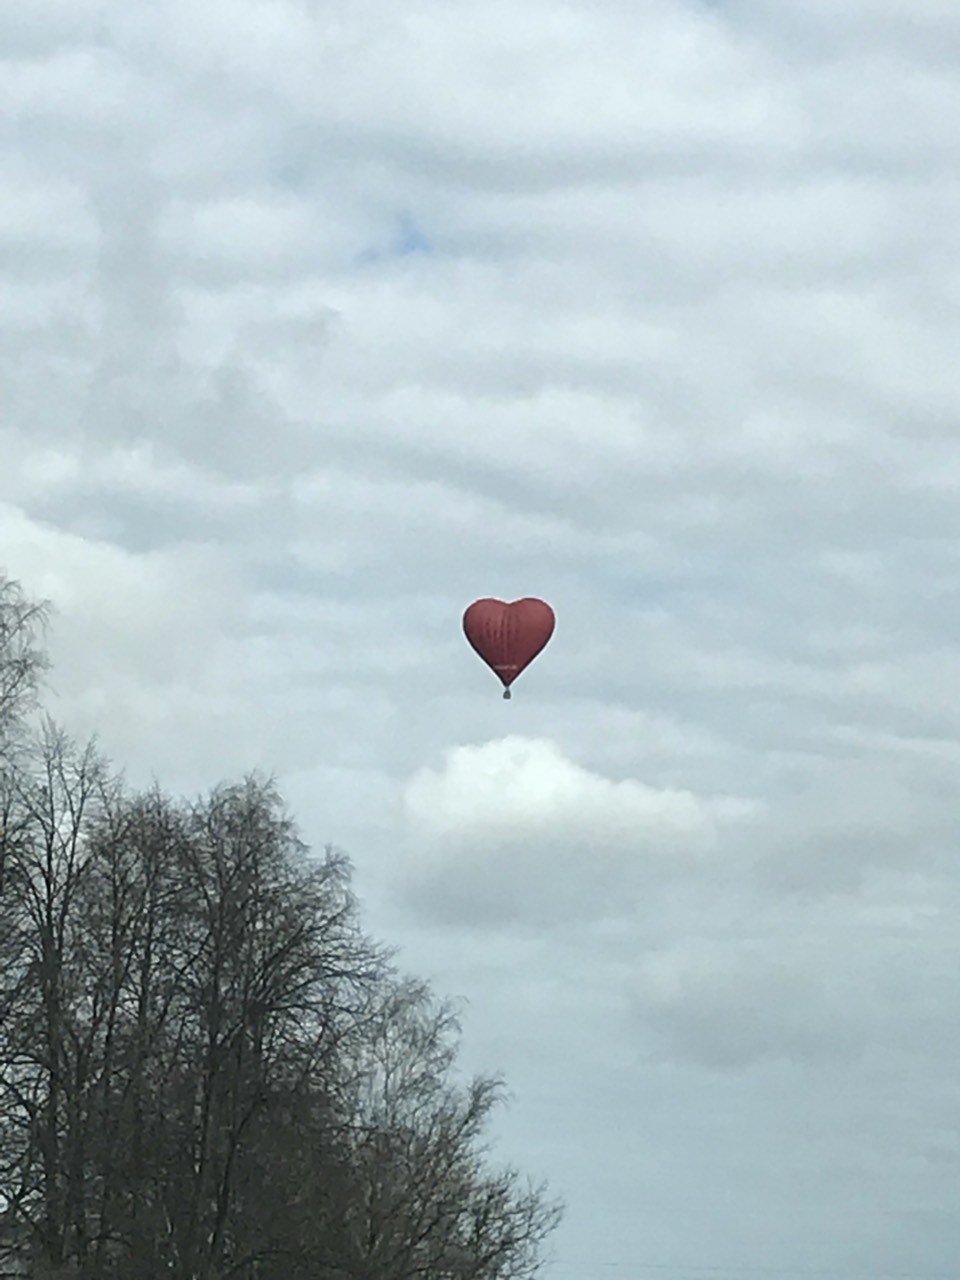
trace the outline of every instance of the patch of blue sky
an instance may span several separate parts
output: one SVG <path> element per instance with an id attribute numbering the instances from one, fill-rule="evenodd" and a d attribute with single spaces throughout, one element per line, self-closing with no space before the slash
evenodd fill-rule
<path id="1" fill-rule="evenodd" d="M 384 244 L 364 250 L 358 257 L 358 265 L 366 265 L 416 255 L 431 255 L 434 251 L 433 244 L 420 224 L 410 215 L 401 215 L 395 221 L 391 233 Z"/>

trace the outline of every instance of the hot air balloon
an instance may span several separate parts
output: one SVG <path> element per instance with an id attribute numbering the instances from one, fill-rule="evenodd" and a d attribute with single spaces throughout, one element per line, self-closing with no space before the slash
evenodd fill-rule
<path id="1" fill-rule="evenodd" d="M 539 598 L 525 598 L 508 603 L 496 599 L 484 598 L 476 601 L 467 608 L 463 617 L 463 630 L 470 645 L 503 682 L 505 699 L 511 698 L 510 685 L 544 648 L 555 629 L 555 616 L 551 607 Z"/>

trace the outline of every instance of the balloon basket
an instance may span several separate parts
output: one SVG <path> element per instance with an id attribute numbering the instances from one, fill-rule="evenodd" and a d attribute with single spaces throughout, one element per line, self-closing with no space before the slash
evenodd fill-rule
<path id="1" fill-rule="evenodd" d="M 510 689 L 506 688 L 503 694 L 503 699 L 507 700 L 511 699 L 512 695 Z"/>

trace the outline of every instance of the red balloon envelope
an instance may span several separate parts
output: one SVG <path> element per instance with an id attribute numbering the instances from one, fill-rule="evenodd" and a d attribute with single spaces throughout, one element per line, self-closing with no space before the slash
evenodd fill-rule
<path id="1" fill-rule="evenodd" d="M 500 679 L 504 686 L 504 699 L 511 696 L 509 686 L 543 649 L 551 637 L 555 626 L 555 616 L 551 606 L 536 598 L 525 598 L 509 603 L 497 599 L 485 598 L 476 601 L 468 607 L 463 616 L 463 629 L 469 643 Z"/>

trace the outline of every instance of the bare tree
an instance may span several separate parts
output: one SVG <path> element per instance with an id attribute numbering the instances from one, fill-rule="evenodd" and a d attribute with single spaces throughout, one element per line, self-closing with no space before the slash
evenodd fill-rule
<path id="1" fill-rule="evenodd" d="M 49 615 L 48 602 L 32 602 L 26 598 L 19 584 L 7 577 L 0 570 L 0 748 L 4 747 L 24 713 L 33 705 L 42 674 L 50 665 L 45 651 L 37 644 L 38 633 L 45 629 Z"/>
<path id="2" fill-rule="evenodd" d="M 189 1164 L 183 1166 L 180 1193 L 169 1205 L 172 1218 L 187 1206 L 179 1225 L 183 1256 L 190 1273 L 205 1278 L 235 1259 L 233 1210 L 242 1145 L 253 1121 L 275 1095 L 294 1090 L 321 1071 L 338 1035 L 338 1007 L 350 987 L 375 979 L 380 964 L 375 951 L 358 930 L 345 860 L 329 852 L 323 861 L 311 864 L 272 786 L 250 778 L 242 787 L 221 789 L 194 811 L 181 872 L 189 887 L 190 915 L 184 914 L 178 961 L 184 999 L 177 1078 L 184 1104 L 190 1094 L 193 1144 Z"/>
<path id="3" fill-rule="evenodd" d="M 238 1190 L 248 1182 L 252 1135 L 269 1131 L 271 1113 L 324 1071 L 362 989 L 377 981 L 382 955 L 359 932 L 346 862 L 330 850 L 322 861 L 308 858 L 270 783 L 249 779 L 189 808 L 173 806 L 157 794 L 140 799 L 105 835 L 100 870 L 89 882 L 106 909 L 98 946 L 104 960 L 112 956 L 111 1004 L 127 1014 L 109 1022 L 113 1069 L 104 1051 L 103 1117 L 98 1129 L 127 1154 L 104 1179 L 98 1268 L 105 1267 L 108 1240 L 126 1239 L 126 1248 L 164 1258 L 164 1274 L 203 1277 L 221 1274 L 256 1253 L 247 1230 L 250 1213 Z"/>
<path id="4" fill-rule="evenodd" d="M 539 1246 L 560 1220 L 561 1206 L 546 1202 L 542 1188 L 521 1188 L 514 1170 L 490 1171 L 485 1166 L 482 1131 L 504 1091 L 501 1079 L 479 1076 L 461 1088 L 450 1079 L 457 1053 L 458 1022 L 449 1003 L 436 1001 L 423 982 L 395 979 L 382 985 L 376 1015 L 361 1027 L 354 1048 L 359 1058 L 359 1082 L 345 1126 L 351 1138 L 353 1179 L 342 1211 L 347 1228 L 344 1273 L 373 1280 L 496 1280 L 532 1276 L 538 1268 Z"/>
<path id="5" fill-rule="evenodd" d="M 84 1232 L 84 1102 L 92 1064 L 89 1050 L 90 990 L 78 945 L 76 908 L 91 861 L 86 825 L 106 799 L 111 782 L 94 745 L 76 751 L 53 723 L 46 720 L 37 741 L 4 776 L 0 799 L 4 829 L 3 890 L 0 907 L 6 963 L 0 978 L 0 1008 L 3 1012 L 0 1084 L 5 1103 L 0 1114 L 0 1147 L 4 1156 L 0 1189 L 38 1233 L 50 1262 L 59 1263 Z"/>

